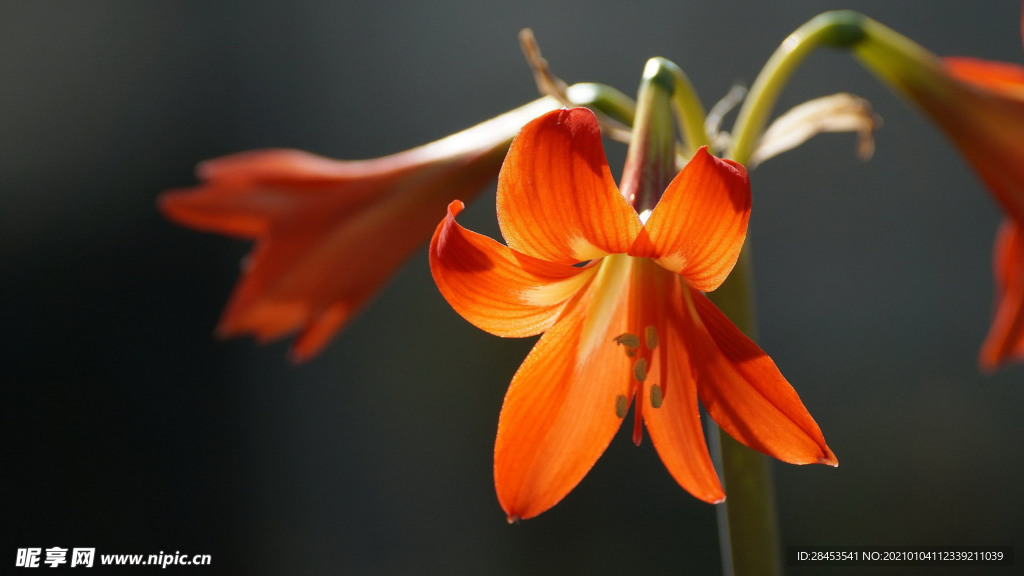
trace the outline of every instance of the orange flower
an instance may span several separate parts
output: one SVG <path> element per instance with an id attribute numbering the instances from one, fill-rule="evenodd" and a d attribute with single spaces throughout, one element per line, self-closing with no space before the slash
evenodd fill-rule
<path id="1" fill-rule="evenodd" d="M 790 463 L 837 463 L 816 424 L 770 358 L 742 333 L 701 293 L 719 287 L 734 265 L 745 237 L 751 199 L 747 173 L 741 165 L 712 157 L 703 147 L 668 185 L 654 210 L 640 215 L 617 190 L 604 155 L 597 121 L 587 109 L 553 111 L 527 124 L 513 142 L 499 176 L 497 203 L 500 228 L 508 246 L 464 229 L 455 220 L 463 205 L 455 200 L 431 240 L 430 267 L 438 287 L 454 309 L 474 325 L 495 335 L 520 337 L 544 333 L 513 378 L 501 412 L 495 450 L 495 481 L 499 500 L 510 520 L 530 518 L 555 505 L 583 478 L 611 441 L 632 402 L 634 409 L 633 442 L 640 443 L 642 419 L 664 464 L 680 485 L 702 501 L 717 502 L 725 498 L 705 445 L 697 398 L 724 430 L 746 445 Z M 631 190 L 641 171 L 627 169 L 623 189 Z"/>
<path id="2" fill-rule="evenodd" d="M 291 350 L 292 360 L 303 361 L 318 353 L 338 330 L 353 316 L 430 234 L 452 198 L 474 196 L 497 174 L 511 138 L 526 121 L 557 106 L 552 99 L 542 99 L 437 142 L 379 159 L 356 161 L 338 161 L 295 150 L 250 151 L 205 162 L 196 169 L 202 184 L 192 189 L 166 192 L 159 197 L 159 206 L 167 218 L 189 227 L 258 241 L 216 329 L 222 337 L 252 334 L 262 343 L 300 332 Z"/>
<path id="3" fill-rule="evenodd" d="M 1024 360 L 1024 239 L 1020 226 L 1014 219 L 1006 218 L 1001 226 L 996 239 L 993 264 L 995 273 L 996 301 L 994 320 L 980 352 L 979 359 L 981 366 L 987 370 L 993 370 L 1001 364 L 1013 360 Z"/>
<path id="4" fill-rule="evenodd" d="M 1008 361 L 1024 359 L 1024 254 L 1019 247 L 1019 234 L 1015 231 L 1024 220 L 1024 67 L 1015 64 L 960 57 L 938 58 L 890 30 L 869 20 L 866 24 L 867 36 L 853 49 L 863 62 L 920 107 L 950 138 L 981 178 L 1008 216 L 996 241 L 995 276 L 997 301 L 993 323 L 979 356 L 982 369 L 991 370 Z"/>
<path id="5" fill-rule="evenodd" d="M 979 363 L 984 370 L 991 371 L 1007 362 L 1024 360 L 1024 248 L 1021 237 L 1020 222 L 1024 222 L 1024 125 L 1024 66 L 962 57 L 948 57 L 943 60 L 952 76 L 978 92 L 990 108 L 981 132 L 972 138 L 961 138 L 960 148 L 1010 216 L 1006 218 L 997 235 L 994 252 L 995 311 L 993 322 L 979 354 Z"/>

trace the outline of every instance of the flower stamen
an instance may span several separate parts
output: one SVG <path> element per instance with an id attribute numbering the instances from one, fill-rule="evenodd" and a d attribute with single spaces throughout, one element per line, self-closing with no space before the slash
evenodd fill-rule
<path id="1" fill-rule="evenodd" d="M 629 350 L 635 351 L 640 345 L 640 341 L 638 336 L 630 333 L 624 333 L 612 339 L 618 344 L 625 346 Z"/>
<path id="2" fill-rule="evenodd" d="M 642 383 L 646 380 L 648 371 L 648 364 L 646 358 L 639 358 L 636 362 L 633 367 L 633 373 L 634 377 L 637 381 Z"/>
<path id="3" fill-rule="evenodd" d="M 663 402 L 663 392 L 661 387 L 657 384 L 652 384 L 650 391 L 650 401 L 651 407 L 656 409 L 661 407 Z"/>
<path id="4" fill-rule="evenodd" d="M 645 341 L 647 348 L 653 351 L 657 348 L 659 341 L 656 327 L 652 325 L 648 325 L 645 330 Z"/>
<path id="5" fill-rule="evenodd" d="M 624 419 L 627 413 L 629 405 L 629 402 L 626 396 L 622 394 L 618 394 L 616 398 L 615 409 L 616 416 L 621 419 Z"/>

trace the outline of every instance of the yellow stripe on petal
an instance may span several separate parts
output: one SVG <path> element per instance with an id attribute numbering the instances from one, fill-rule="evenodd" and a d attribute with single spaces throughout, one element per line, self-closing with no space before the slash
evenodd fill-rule
<path id="1" fill-rule="evenodd" d="M 633 258 L 620 254 L 606 257 L 600 262 L 596 277 L 591 288 L 591 294 L 585 319 L 581 332 L 577 357 L 577 365 L 584 364 L 596 348 L 602 344 L 608 327 L 620 305 L 622 298 L 626 296 Z"/>
<path id="2" fill-rule="evenodd" d="M 562 303 L 576 295 L 597 273 L 599 267 L 595 266 L 585 270 L 575 276 L 546 284 L 540 284 L 523 289 L 520 296 L 524 302 L 531 306 L 552 306 Z"/>
<path id="3" fill-rule="evenodd" d="M 600 258 L 606 256 L 607 252 L 596 246 L 586 239 L 580 236 L 576 236 L 568 240 L 569 247 L 573 255 L 578 261 L 583 262 Z"/>

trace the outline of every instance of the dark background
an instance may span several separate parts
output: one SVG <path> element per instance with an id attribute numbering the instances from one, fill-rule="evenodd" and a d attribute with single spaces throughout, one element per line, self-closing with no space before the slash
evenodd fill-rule
<path id="1" fill-rule="evenodd" d="M 720 569 L 714 510 L 677 488 L 646 441 L 638 450 L 621 435 L 576 491 L 538 519 L 507 527 L 492 490 L 491 455 L 500 399 L 532 341 L 505 341 L 478 331 L 453 313 L 434 289 L 422 251 L 321 356 L 301 367 L 285 361 L 286 342 L 260 348 L 248 340 L 217 342 L 210 336 L 248 244 L 178 228 L 161 219 L 153 203 L 160 190 L 191 185 L 193 166 L 203 159 L 256 147 L 295 147 L 338 158 L 374 157 L 437 139 L 536 97 L 515 37 L 521 27 L 532 26 L 554 70 L 569 81 L 601 81 L 633 94 L 647 57 L 665 55 L 686 70 L 709 106 L 737 80 L 750 83 L 778 42 L 812 15 L 830 8 L 858 8 L 937 52 L 1022 62 L 1019 3 L 1014 1 L 672 2 L 291 2 L 273 6 L 244 2 L 4 1 L 0 7 L 0 323 L 3 334 L 3 535 L 0 566 L 12 567 L 17 547 L 96 547 L 98 552 L 212 554 L 214 566 L 196 572 L 224 574 L 713 574 Z M 885 120 L 874 160 L 858 162 L 850 135 L 827 136 L 762 166 L 753 175 L 755 206 L 751 224 L 762 344 L 797 388 L 841 462 L 839 469 L 775 465 L 781 525 L 787 545 L 1013 545 L 1024 554 L 1024 366 L 981 376 L 974 360 L 992 314 L 991 245 L 1000 214 L 979 182 L 937 130 L 843 54 L 822 52 L 809 59 L 783 95 L 780 111 L 811 97 L 844 90 L 869 98 Z M 495 234 L 492 186 L 466 213 L 468 226 Z M 892 569 L 841 568 L 834 573 L 890 573 Z M 1011 568 L 956 572 L 970 574 L 1011 573 Z M 621 164 L 622 146 L 610 147 L 613 165 Z M 900 574 L 950 573 L 907 567 Z M 828 572 L 794 567 L 792 575 Z"/>

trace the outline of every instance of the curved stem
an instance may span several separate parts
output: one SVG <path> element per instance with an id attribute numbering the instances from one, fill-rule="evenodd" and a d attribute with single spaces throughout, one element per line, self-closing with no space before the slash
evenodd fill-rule
<path id="1" fill-rule="evenodd" d="M 690 80 L 680 68 L 669 60 L 659 57 L 650 59 L 648 66 L 654 66 L 671 96 L 672 108 L 677 117 L 679 129 L 684 138 L 685 146 L 681 152 L 686 162 L 699 147 L 709 144 L 709 140 L 704 128 L 706 114 L 703 106 Z M 590 108 L 600 112 L 628 126 L 632 126 L 636 115 L 637 103 L 618 90 L 600 83 L 577 83 L 567 88 L 566 95 L 573 104 Z"/>
<path id="2" fill-rule="evenodd" d="M 812 19 L 788 36 L 767 62 L 753 84 L 734 125 L 732 146 L 728 156 L 743 164 L 747 164 L 781 91 L 795 70 L 804 59 L 819 46 L 848 47 L 860 41 L 864 35 L 863 24 L 866 18 L 858 13 L 850 11 L 835 11 L 824 13 Z"/>
<path id="3" fill-rule="evenodd" d="M 648 67 L 654 66 L 666 90 L 671 93 L 672 108 L 677 117 L 679 129 L 684 139 L 685 147 L 682 153 L 687 161 L 699 147 L 709 144 L 709 140 L 704 128 L 706 115 L 705 110 L 688 76 L 674 63 L 666 59 L 658 57 L 648 61 Z M 574 104 L 591 108 L 601 112 L 629 126 L 634 124 L 637 103 L 616 89 L 597 83 L 579 83 L 568 87 L 566 93 L 570 101 Z"/>
<path id="4" fill-rule="evenodd" d="M 959 83 L 950 78 L 940 58 L 899 33 L 871 19 L 863 17 L 864 40 L 851 47 L 851 53 L 863 66 L 892 88 L 914 102 L 920 104 L 922 95 L 947 96 L 961 90 Z"/>
<path id="5" fill-rule="evenodd" d="M 684 154 L 688 160 L 696 151 L 700 147 L 708 144 L 708 136 L 704 129 L 706 114 L 705 110 L 691 82 L 682 69 L 672 62 L 663 58 L 656 58 L 652 59 L 658 66 L 670 75 L 672 83 L 672 101 L 673 109 L 677 117 L 680 131 L 683 135 L 686 147 Z"/>
<path id="6" fill-rule="evenodd" d="M 565 94 L 573 104 L 594 109 L 629 126 L 632 125 L 636 111 L 636 102 L 623 93 L 612 87 L 598 83 L 577 83 L 568 87 Z"/>
<path id="7" fill-rule="evenodd" d="M 777 523 L 771 461 L 765 456 L 744 446 L 712 425 L 709 434 L 728 498 L 718 511 L 723 571 L 727 576 L 774 576 L 782 573 L 781 548 Z M 728 156 L 742 164 L 747 164 L 763 132 L 770 114 L 784 86 L 804 59 L 819 46 L 848 47 L 862 40 L 864 17 L 853 11 L 836 11 L 822 14 L 809 21 L 791 34 L 769 59 L 753 84 L 734 125 L 732 144 Z M 744 248 L 735 268 L 723 285 L 708 297 L 751 339 L 756 340 L 752 266 L 749 242 Z"/>

